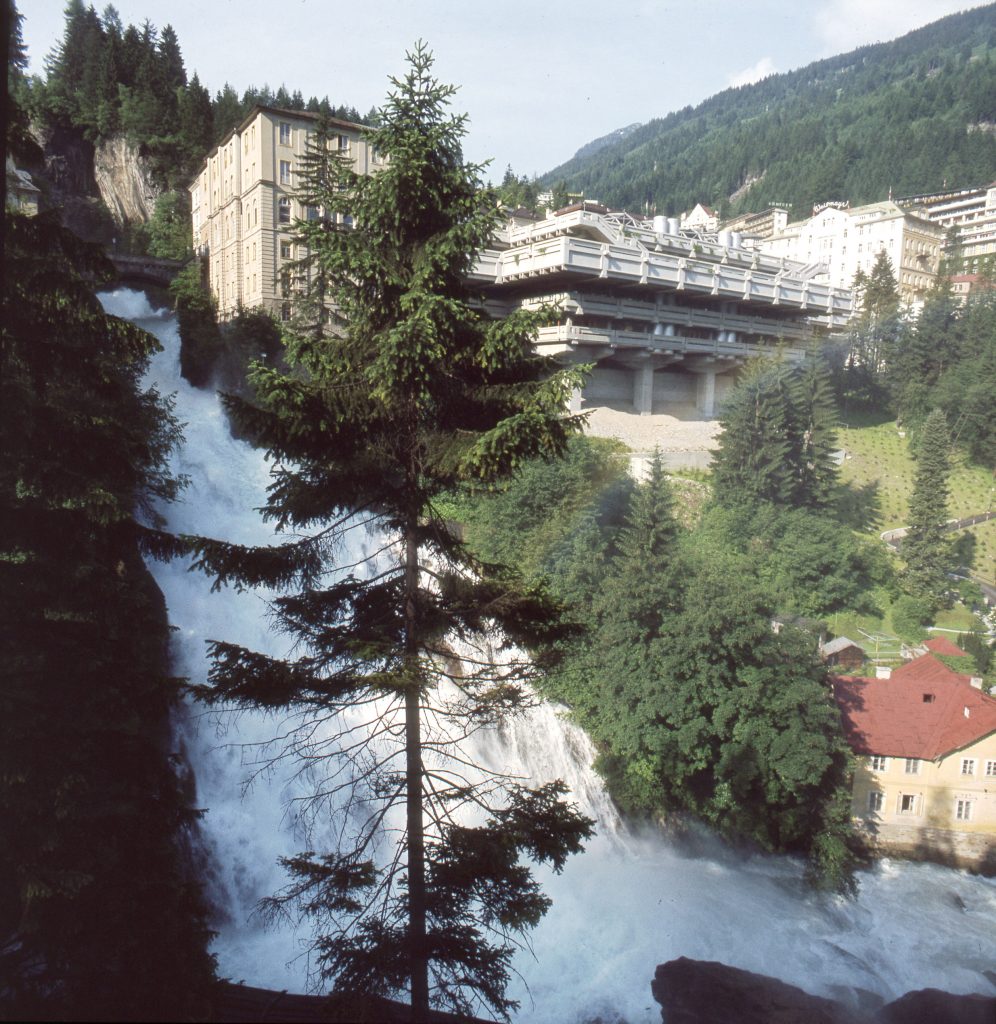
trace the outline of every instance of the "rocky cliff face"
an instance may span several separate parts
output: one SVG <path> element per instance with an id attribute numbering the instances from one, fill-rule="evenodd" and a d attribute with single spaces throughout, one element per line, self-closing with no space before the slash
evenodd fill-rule
<path id="1" fill-rule="evenodd" d="M 148 223 L 161 190 L 153 181 L 146 163 L 137 150 L 122 137 L 116 137 L 93 146 L 76 128 L 33 126 L 33 134 L 44 156 L 44 165 L 30 168 L 35 181 L 44 190 L 43 207 L 57 209 L 65 226 L 84 239 L 107 245 L 120 238 L 126 225 Z"/>
<path id="2" fill-rule="evenodd" d="M 147 223 L 151 218 L 156 200 L 162 191 L 154 182 L 148 168 L 137 149 L 121 135 L 99 142 L 94 151 L 93 162 L 93 172 L 96 186 L 117 227 L 122 228 L 126 222 L 134 223 Z"/>

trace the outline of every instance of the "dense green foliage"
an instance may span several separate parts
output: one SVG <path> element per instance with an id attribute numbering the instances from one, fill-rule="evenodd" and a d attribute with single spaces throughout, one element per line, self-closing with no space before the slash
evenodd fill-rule
<path id="1" fill-rule="evenodd" d="M 556 595 L 569 604 L 568 615 L 588 624 L 587 636 L 565 642 L 562 662 L 541 682 L 544 692 L 566 703 L 602 751 L 598 764 L 616 801 L 631 814 L 654 816 L 688 811 L 730 837 L 753 840 L 766 848 L 808 853 L 815 877 L 834 887 L 850 887 L 845 776 L 848 756 L 812 635 L 770 628 L 774 616 L 820 616 L 862 601 L 865 589 L 891 576 L 887 559 L 820 510 L 784 507 L 751 495 L 727 508 L 715 504 L 691 530 L 677 526 L 671 483 L 655 461 L 646 482 L 636 485 L 626 476 L 625 465 L 604 442 L 576 438 L 564 462 L 528 464 L 503 492 L 457 503 L 454 510 L 477 550 L 508 558 L 531 575 L 546 578 Z"/>
<path id="2" fill-rule="evenodd" d="M 192 239 L 191 216 L 189 195 L 185 192 L 166 192 L 157 198 L 151 219 L 148 225 L 148 253 L 156 257 L 181 261 L 188 259 L 192 254 Z"/>
<path id="3" fill-rule="evenodd" d="M 63 39 L 46 61 L 46 78 L 18 84 L 18 99 L 32 114 L 50 124 L 79 128 L 91 142 L 122 133 L 143 150 L 160 182 L 168 188 L 184 188 L 210 149 L 236 127 L 256 104 L 319 112 L 354 121 L 364 121 L 352 106 L 333 106 L 327 98 L 305 100 L 299 92 L 251 87 L 240 94 L 228 83 L 212 98 L 195 73 L 188 79 L 179 42 L 174 29 L 168 24 L 160 30 L 147 20 L 140 28 L 125 26 L 112 4 L 100 14 L 81 0 L 67 0 Z"/>
<path id="4" fill-rule="evenodd" d="M 724 407 L 721 422 L 723 426 L 722 444 L 713 462 L 716 499 L 727 507 L 755 506 L 765 502 L 795 508 L 826 509 L 833 500 L 836 475 L 832 454 L 836 448 L 836 413 L 829 378 L 823 366 L 814 360 L 802 366 L 760 359 L 747 368 Z"/>
<path id="5" fill-rule="evenodd" d="M 764 209 L 768 204 L 791 205 L 794 217 L 806 216 L 814 202 L 848 199 L 857 204 L 884 199 L 890 190 L 897 196 L 990 182 L 996 175 L 996 137 L 984 127 L 996 121 L 996 34 L 993 5 L 946 17 L 892 42 L 868 46 L 745 86 L 728 89 L 698 105 L 655 119 L 592 153 L 581 154 L 542 177 L 544 186 L 564 178 L 569 190 L 582 190 L 588 198 L 632 209 L 674 214 L 705 201 L 726 214 Z M 749 189 L 734 200 L 733 196 L 751 182 Z"/>
<path id="6" fill-rule="evenodd" d="M 212 104 L 215 132 L 215 140 L 219 142 L 242 121 L 255 105 L 261 105 L 320 114 L 354 123 L 369 125 L 374 123 L 376 115 L 375 109 L 362 116 L 351 104 L 332 104 L 327 96 L 320 98 L 310 97 L 306 102 L 298 89 L 289 93 L 282 84 L 275 92 L 266 84 L 261 87 L 251 86 L 240 95 L 228 82 L 215 95 Z"/>
<path id="7" fill-rule="evenodd" d="M 181 270 L 170 285 L 170 293 L 174 300 L 181 340 L 180 367 L 182 375 L 195 387 L 219 387 L 226 391 L 246 397 L 253 393 L 247 379 L 248 367 L 255 361 L 272 366 L 281 362 L 282 342 L 278 325 L 271 315 L 262 308 L 239 307 L 235 314 L 224 323 L 218 323 L 216 304 L 209 290 L 202 280 L 202 264 L 195 259 Z"/>
<path id="8" fill-rule="evenodd" d="M 216 366 L 221 356 L 223 343 L 217 319 L 216 304 L 208 288 L 202 284 L 202 265 L 196 259 L 183 268 L 171 282 L 170 292 L 174 300 L 181 340 L 180 365 L 182 376 L 195 387 L 206 387 L 213 379 Z"/>
<path id="9" fill-rule="evenodd" d="M 285 862 L 292 882 L 265 905 L 274 914 L 297 910 L 316 925 L 315 965 L 338 992 L 409 993 L 415 1021 L 425 1021 L 430 1001 L 466 1013 L 480 1004 L 503 1017 L 515 1006 L 505 995 L 515 938 L 537 923 L 549 905 L 524 861 L 547 862 L 557 870 L 590 832 L 591 823 L 563 801 L 560 782 L 532 789 L 467 765 L 458 738 L 517 712 L 529 699 L 522 687 L 563 630 L 549 601 L 505 570 L 477 562 L 448 530 L 434 503 L 447 490 L 464 485 L 491 486 L 532 456 L 560 454 L 579 423 L 561 412 L 579 378 L 532 352 L 538 315 L 525 312 L 494 322 L 472 305 L 466 272 L 496 226 L 494 195 L 480 186 L 480 169 L 462 160 L 464 121 L 447 110 L 453 90 L 431 77 L 432 58 L 420 45 L 403 80 L 396 80 L 368 142 L 388 159 L 379 174 L 361 176 L 317 139 L 304 173 L 304 198 L 317 215 L 299 225 L 301 243 L 315 255 L 287 299 L 304 310 L 285 335 L 288 369 L 257 363 L 251 376 L 259 404 L 228 398 L 235 423 L 274 460 L 273 480 L 264 514 L 293 537 L 280 546 L 250 549 L 197 538 L 201 566 L 223 583 L 275 586 L 274 619 L 296 642 L 286 661 L 217 641 L 205 700 L 291 711 L 281 756 L 304 758 L 320 782 L 311 813 L 332 816 L 338 849 L 305 852 Z M 345 546 L 364 522 L 383 531 L 373 556 Z M 399 836 L 395 853 L 373 860 L 385 827 Z M 335 303 L 319 317 L 314 292 Z M 356 716 L 366 715 L 371 737 L 364 743 Z M 515 644 L 536 652 L 536 662 L 515 653 Z M 489 655 L 491 642 L 509 657 Z"/>
<path id="10" fill-rule="evenodd" d="M 947 519 L 948 479 L 950 472 L 950 437 L 944 413 L 935 409 L 927 418 L 917 445 L 915 479 L 909 503 L 908 532 L 903 540 L 901 552 L 906 565 L 902 577 L 904 589 L 913 597 L 925 599 L 936 608 L 943 604 L 948 589 L 947 572 L 951 560 L 949 539 L 944 535 L 943 526 Z"/>
<path id="11" fill-rule="evenodd" d="M 141 330 L 103 314 L 92 284 L 113 277 L 109 264 L 46 216 L 31 219 L 8 214 L 5 222 L 3 328 L 0 356 L 0 510 L 4 525 L 0 555 L 0 665 L 0 998 L 10 1019 L 156 1020 L 201 1017 L 214 967 L 207 953 L 206 907 L 193 877 L 189 839 L 196 817 L 169 753 L 169 715 L 179 696 L 179 683 L 167 676 L 165 607 L 139 556 L 140 543 L 160 547 L 149 502 L 174 497 L 178 487 L 164 463 L 180 432 L 165 400 L 139 383 L 156 341 Z"/>
<path id="12" fill-rule="evenodd" d="M 952 299 L 948 283 L 942 280 L 916 319 L 902 322 L 893 347 L 888 352 L 883 374 L 893 404 L 902 422 L 916 432 L 923 427 L 931 409 L 939 408 L 945 413 L 954 441 L 974 461 L 988 467 L 996 467 L 996 294 L 987 291 L 971 296 L 963 307 Z"/>
<path id="13" fill-rule="evenodd" d="M 169 24 L 159 31 L 147 20 L 140 29 L 132 25 L 124 26 L 114 6 L 107 6 L 102 16 L 79 0 L 68 0 L 63 39 L 46 61 L 46 79 L 34 79 L 24 97 L 33 115 L 53 124 L 80 129 L 93 142 L 121 132 L 144 150 L 162 183 L 183 186 L 212 141 L 212 109 L 210 97 L 195 75 L 188 81 L 177 36 Z"/>
<path id="14" fill-rule="evenodd" d="M 915 440 L 931 410 L 940 408 L 946 415 L 954 441 L 972 460 L 990 468 L 996 466 L 996 294 L 985 285 L 992 280 L 989 269 L 982 274 L 982 286 L 961 305 L 953 296 L 950 279 L 942 276 L 927 297 L 922 310 L 915 315 L 901 309 L 893 270 L 887 255 L 880 253 L 870 274 L 856 280 L 861 306 L 843 341 L 828 343 L 826 351 L 838 400 L 844 409 L 890 409 Z"/>

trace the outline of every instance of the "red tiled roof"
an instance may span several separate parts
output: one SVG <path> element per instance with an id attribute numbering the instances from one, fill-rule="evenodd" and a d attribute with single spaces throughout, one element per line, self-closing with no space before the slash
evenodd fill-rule
<path id="1" fill-rule="evenodd" d="M 893 671 L 891 678 L 832 677 L 834 696 L 841 711 L 845 737 L 856 754 L 907 757 L 934 760 L 996 731 L 996 701 L 970 685 L 968 676 L 957 674 L 928 653 Z"/>
<path id="2" fill-rule="evenodd" d="M 926 641 L 924 646 L 934 653 L 947 656 L 966 656 L 967 653 L 955 645 L 952 641 L 945 637 L 934 637 Z"/>

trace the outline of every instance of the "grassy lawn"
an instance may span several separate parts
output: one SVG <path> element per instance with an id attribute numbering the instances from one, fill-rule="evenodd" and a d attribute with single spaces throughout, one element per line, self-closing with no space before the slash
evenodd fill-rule
<path id="1" fill-rule="evenodd" d="M 914 463 L 909 453 L 908 438 L 901 436 L 895 421 L 871 414 L 851 412 L 843 417 L 844 423 L 838 431 L 840 445 L 847 453 L 841 472 L 842 481 L 860 495 L 866 512 L 864 525 L 868 532 L 879 532 L 905 525 L 908 508 L 907 501 L 913 482 Z M 953 458 L 953 469 L 949 482 L 949 517 L 960 518 L 996 507 L 993 476 L 987 469 L 966 464 L 957 453 Z M 972 568 L 991 580 L 996 572 L 996 519 L 967 531 L 974 539 L 966 553 Z"/>
<path id="2" fill-rule="evenodd" d="M 935 618 L 934 625 L 944 630 L 956 630 L 964 632 L 969 632 L 982 626 L 981 622 L 972 612 L 961 604 L 957 604 L 951 609 L 943 609 L 938 612 Z"/>

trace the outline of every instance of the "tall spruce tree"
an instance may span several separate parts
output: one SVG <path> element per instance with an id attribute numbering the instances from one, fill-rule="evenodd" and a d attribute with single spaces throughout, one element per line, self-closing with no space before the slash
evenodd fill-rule
<path id="1" fill-rule="evenodd" d="M 792 499 L 793 485 L 791 459 L 792 447 L 787 412 L 788 370 L 785 364 L 759 360 L 748 366 L 725 406 L 721 420 L 723 428 L 719 449 L 713 458 L 713 475 L 715 492 L 718 502 L 733 507 L 745 503 L 771 502 L 785 505 Z"/>
<path id="2" fill-rule="evenodd" d="M 747 368 L 727 402 L 722 417 L 723 433 L 713 463 L 716 498 L 720 504 L 733 508 L 763 504 L 824 509 L 831 504 L 838 474 L 831 455 L 836 446 L 836 412 L 826 367 L 816 359 L 795 367 L 780 361 L 759 360 Z"/>
<path id="3" fill-rule="evenodd" d="M 664 616 L 675 607 L 678 589 L 672 566 L 679 530 L 674 511 L 674 498 L 659 449 L 654 451 L 647 477 L 633 493 L 624 525 L 619 534 L 616 553 L 607 569 L 596 610 L 605 631 L 616 635 L 616 643 L 625 638 L 626 645 L 643 646 L 659 635 Z"/>
<path id="4" fill-rule="evenodd" d="M 791 405 L 790 409 L 793 456 L 795 474 L 794 505 L 819 510 L 829 508 L 834 499 L 838 480 L 837 465 L 832 456 L 837 446 L 837 412 L 827 367 L 821 360 L 813 358 L 793 373 L 791 380 Z"/>
<path id="5" fill-rule="evenodd" d="M 868 275 L 859 270 L 855 276 L 854 287 L 859 296 L 861 307 L 859 315 L 848 333 L 848 346 L 840 388 L 843 395 L 860 403 L 879 403 L 883 396 L 883 370 L 887 361 L 900 347 L 906 325 L 899 306 L 899 293 L 891 261 L 885 251 L 879 251 Z"/>
<path id="6" fill-rule="evenodd" d="M 265 515 L 296 538 L 273 548 L 251 549 L 200 539 L 200 564 L 222 583 L 275 585 L 285 592 L 272 603 L 278 625 L 297 639 L 295 658 L 281 660 L 216 641 L 207 700 L 286 710 L 302 717 L 285 753 L 333 759 L 318 797 L 334 816 L 341 799 L 340 848 L 290 859 L 291 885 L 266 904 L 276 914 L 298 907 L 315 918 L 317 964 L 338 992 L 409 993 L 415 1021 L 426 1020 L 430 1001 L 465 1013 L 482 1004 L 504 1017 L 515 1004 L 505 996 L 515 936 L 538 922 L 549 904 L 519 856 L 560 867 L 590 832 L 591 822 L 563 802 L 560 782 L 532 789 L 495 776 L 481 778 L 450 741 L 513 713 L 530 700 L 522 685 L 541 665 L 514 650 L 542 651 L 561 631 L 550 603 L 505 571 L 476 563 L 435 512 L 436 497 L 455 486 L 491 484 L 507 477 L 529 456 L 560 454 L 579 422 L 563 413 L 577 373 L 557 370 L 531 348 L 537 316 L 524 312 L 494 323 L 469 303 L 468 271 L 495 229 L 495 200 L 460 151 L 466 120 L 447 111 L 454 90 L 433 78 L 431 54 L 420 43 L 409 56 L 410 69 L 394 86 L 367 141 L 386 159 L 382 171 L 365 178 L 332 161 L 311 178 L 306 197 L 325 226 L 308 239 L 329 289 L 335 315 L 312 320 L 287 338 L 288 373 L 257 366 L 252 377 L 261 407 L 230 401 L 238 425 L 270 452 L 275 468 Z M 363 571 L 341 545 L 367 522 L 381 530 L 381 555 Z M 372 851 L 385 824 L 400 835 L 396 855 L 377 864 Z M 375 743 L 357 745 L 353 716 L 366 709 Z M 338 754 L 315 727 L 327 721 L 343 743 Z"/>
<path id="7" fill-rule="evenodd" d="M 927 418 L 917 440 L 916 463 L 913 491 L 910 498 L 908 521 L 909 531 L 903 541 L 901 551 L 906 564 L 902 577 L 904 588 L 913 596 L 929 599 L 936 608 L 943 604 L 947 587 L 947 573 L 950 557 L 949 546 L 942 528 L 947 518 L 948 478 L 950 474 L 950 460 L 951 440 L 944 412 L 936 408 Z"/>

